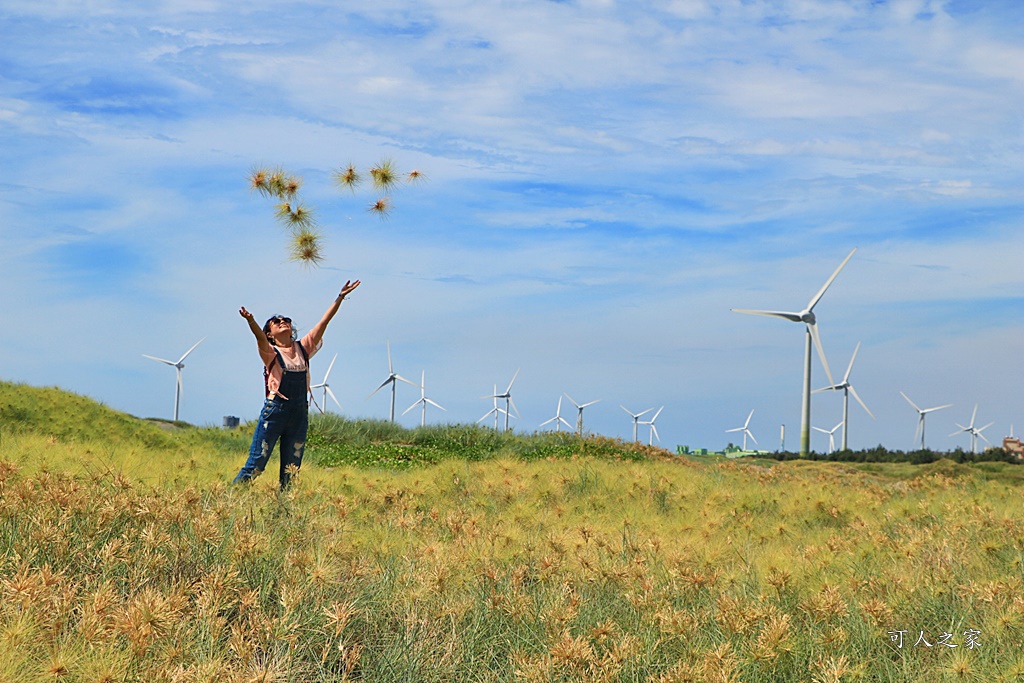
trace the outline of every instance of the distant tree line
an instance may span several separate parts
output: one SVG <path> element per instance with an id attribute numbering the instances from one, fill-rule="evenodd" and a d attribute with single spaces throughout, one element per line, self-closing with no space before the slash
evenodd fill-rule
<path id="1" fill-rule="evenodd" d="M 843 462 L 882 462 L 924 464 L 946 459 L 961 463 L 992 462 L 1022 463 L 1020 457 L 1000 447 L 990 448 L 980 453 L 972 453 L 959 448 L 953 451 L 934 451 L 929 449 L 908 451 L 890 450 L 879 444 L 875 448 L 854 451 L 850 450 L 837 451 L 830 454 L 811 451 L 805 459 L 820 461 Z M 799 453 L 784 451 L 758 455 L 757 456 L 781 461 L 801 459 Z"/>

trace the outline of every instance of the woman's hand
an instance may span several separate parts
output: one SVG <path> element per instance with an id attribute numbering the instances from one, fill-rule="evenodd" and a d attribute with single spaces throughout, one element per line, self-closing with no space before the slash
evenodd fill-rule
<path id="1" fill-rule="evenodd" d="M 358 280 L 354 281 L 348 280 L 342 288 L 338 298 L 343 299 L 360 285 L 360 281 Z"/>
<path id="2" fill-rule="evenodd" d="M 246 310 L 244 306 L 239 309 L 240 315 L 247 320 L 251 322 L 254 318 L 254 316 Z"/>

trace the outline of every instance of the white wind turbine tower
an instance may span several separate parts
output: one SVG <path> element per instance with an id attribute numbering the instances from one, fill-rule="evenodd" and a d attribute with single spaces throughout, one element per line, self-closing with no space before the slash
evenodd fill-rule
<path id="1" fill-rule="evenodd" d="M 330 388 L 328 382 L 330 373 L 337 358 L 337 354 L 336 353 L 328 368 L 323 381 L 310 387 L 311 391 L 318 389 L 323 389 L 323 399 L 322 397 L 323 406 L 317 406 L 322 414 L 325 413 L 326 404 L 326 400 L 329 395 L 341 411 L 341 405 L 333 392 Z"/>
<path id="2" fill-rule="evenodd" d="M 176 384 L 173 420 L 178 422 L 179 414 L 180 399 L 182 391 L 182 370 L 185 366 L 183 361 L 206 337 L 200 340 L 181 356 L 177 362 L 143 354 L 144 357 L 161 362 L 176 368 Z"/>
<path id="3" fill-rule="evenodd" d="M 746 445 L 747 445 L 746 441 L 748 434 L 755 444 L 757 444 L 757 442 L 749 428 L 749 423 L 755 410 L 752 409 L 746 420 L 744 425 L 741 427 L 725 430 L 726 433 L 737 432 L 743 432 L 743 443 L 742 450 L 747 451 Z"/>
<path id="4" fill-rule="evenodd" d="M 904 393 L 901 390 L 900 393 L 909 404 L 918 412 L 919 418 L 915 433 L 915 441 L 919 432 L 921 440 L 920 445 L 921 450 L 925 450 L 925 414 L 953 406 L 953 404 L 948 404 L 936 407 L 925 409 L 921 409 Z"/>
<path id="5" fill-rule="evenodd" d="M 583 409 L 600 401 L 602 399 L 598 399 L 581 405 L 577 403 L 566 393 L 565 395 L 573 404 L 577 408 L 578 412 L 577 426 L 576 427 L 578 435 L 582 437 L 583 433 Z"/>
<path id="6" fill-rule="evenodd" d="M 492 398 L 494 403 L 493 408 L 482 416 L 477 422 L 477 423 L 481 422 L 489 416 L 493 414 L 494 416 L 494 429 L 496 433 L 498 430 L 498 418 L 501 413 L 506 412 L 498 406 L 498 396 L 496 386 L 494 384 L 494 394 L 491 396 L 486 396 L 481 398 Z"/>
<path id="7" fill-rule="evenodd" d="M 422 405 L 421 426 L 425 426 L 425 422 L 426 406 L 428 403 L 444 411 L 447 411 L 442 406 L 425 396 L 425 371 L 421 371 L 421 398 L 415 402 L 403 412 L 403 416 L 418 405 Z"/>
<path id="8" fill-rule="evenodd" d="M 830 430 L 826 430 L 815 426 L 813 429 L 822 433 L 829 435 L 829 449 L 828 453 L 831 454 L 835 451 L 835 441 L 834 434 L 838 429 L 844 425 L 844 422 L 840 422 Z M 844 430 L 844 437 L 845 435 L 845 428 Z M 845 444 L 844 449 L 845 451 Z"/>
<path id="9" fill-rule="evenodd" d="M 653 445 L 654 438 L 657 438 L 660 443 L 660 436 L 659 436 L 655 426 L 655 422 L 665 406 L 661 406 L 658 410 L 652 417 L 651 420 L 639 422 L 638 424 L 645 425 L 650 427 L 649 440 L 649 445 Z"/>
<path id="10" fill-rule="evenodd" d="M 368 398 L 371 397 L 387 385 L 391 383 L 391 398 L 389 418 L 392 423 L 395 421 L 395 403 L 396 385 L 399 380 L 413 386 L 418 386 L 412 382 L 394 372 L 392 362 L 390 350 L 390 343 L 388 339 L 387 348 L 389 371 L 389 377 L 376 389 L 372 392 Z"/>
<path id="11" fill-rule="evenodd" d="M 781 318 L 793 322 L 806 324 L 806 329 L 802 407 L 801 436 L 800 457 L 807 457 L 810 449 L 810 405 L 811 383 L 811 347 L 813 342 L 824 368 L 830 384 L 834 384 L 821 342 L 813 310 L 833 281 L 855 252 L 855 247 L 836 269 L 817 293 L 812 297 L 803 311 L 795 312 L 731 309 L 735 312 Z"/>
<path id="12" fill-rule="evenodd" d="M 633 441 L 638 443 L 638 424 L 639 418 L 651 411 L 653 408 L 648 409 L 639 413 L 634 414 L 624 406 L 619 406 L 633 418 Z"/>
<path id="13" fill-rule="evenodd" d="M 968 432 L 971 436 L 971 453 L 977 453 L 977 438 L 980 437 L 987 443 L 991 443 L 983 436 L 982 431 L 995 423 L 991 422 L 984 426 L 979 428 L 974 426 L 978 406 L 976 404 L 972 413 L 972 417 L 969 426 L 965 426 L 955 423 L 961 429 L 949 435 L 951 437 L 963 432 Z"/>
<path id="14" fill-rule="evenodd" d="M 510 410 L 515 412 L 515 417 L 520 418 L 520 415 L 511 398 L 511 389 L 517 377 L 520 370 L 518 368 L 506 390 L 500 394 L 495 393 L 493 396 L 485 396 L 481 398 L 494 398 L 497 403 L 497 399 L 505 399 L 506 405 L 503 411 L 505 415 L 505 424 L 504 428 L 507 432 L 509 428 L 509 422 Z"/>
<path id="15" fill-rule="evenodd" d="M 841 424 L 843 428 L 842 435 L 842 450 L 848 450 L 848 415 L 849 395 L 852 394 L 857 401 L 872 418 L 875 419 L 873 415 L 866 405 L 859 396 L 850 382 L 850 375 L 852 370 L 853 364 L 860 346 L 860 341 L 856 346 L 843 379 L 840 383 L 831 386 L 816 390 L 811 393 L 818 393 L 831 390 L 834 391 L 842 390 L 844 392 L 843 411 L 843 419 Z M 829 448 L 835 448 L 834 445 Z"/>
<path id="16" fill-rule="evenodd" d="M 542 427 L 553 422 L 555 425 L 555 430 L 559 432 L 561 424 L 565 424 L 568 429 L 572 429 L 572 427 L 560 414 L 562 399 L 560 395 L 558 402 L 555 416 L 540 424 Z"/>

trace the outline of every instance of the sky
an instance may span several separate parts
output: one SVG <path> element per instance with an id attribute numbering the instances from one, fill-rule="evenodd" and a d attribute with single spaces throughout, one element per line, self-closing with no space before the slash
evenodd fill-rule
<path id="1" fill-rule="evenodd" d="M 664 407 L 655 422 L 662 447 L 720 448 L 743 437 L 726 431 L 746 422 L 760 448 L 799 447 L 804 326 L 730 309 L 802 310 L 851 250 L 855 252 L 814 310 L 833 377 L 838 383 L 859 343 L 850 381 L 875 418 L 850 399 L 850 448 L 913 449 L 917 416 L 900 391 L 922 408 L 954 404 L 927 417 L 927 446 L 941 451 L 971 446 L 968 435 L 948 436 L 973 415 L 993 444 L 1024 424 L 1024 5 L 1016 0 L 760 0 L 564 1 L 275 2 L 59 0 L 0 4 L 0 312 L 8 325 L 0 338 L 0 380 L 61 387 L 140 417 L 172 417 L 176 371 L 143 355 L 175 360 L 202 338 L 185 362 L 180 418 L 199 425 L 221 425 L 224 415 L 254 420 L 263 402 L 262 369 L 253 337 L 237 311 L 243 305 L 260 320 L 283 313 L 308 332 L 349 278 L 362 283 L 331 323 L 311 372 L 318 383 L 337 354 L 329 383 L 349 418 L 388 418 L 390 393 L 370 394 L 388 377 L 388 343 L 395 372 L 426 387 L 429 423 L 475 423 L 514 377 L 515 431 L 532 433 L 557 412 L 575 425 L 577 400 L 588 432 L 632 439 L 633 413 Z M 324 236 L 324 262 L 312 269 L 289 259 L 288 237 L 269 200 L 249 190 L 248 175 L 263 165 L 302 177 L 301 195 Z M 393 213 L 384 220 L 366 209 L 378 198 L 370 187 L 342 191 L 331 174 L 351 163 L 364 170 L 385 159 L 423 177 L 392 192 Z M 811 425 L 830 430 L 842 420 L 842 392 L 813 394 Z M 406 427 L 420 424 L 419 388 L 400 383 L 395 410 Z M 831 384 L 815 354 L 812 388 Z M 812 449 L 828 450 L 828 435 L 814 431 Z"/>

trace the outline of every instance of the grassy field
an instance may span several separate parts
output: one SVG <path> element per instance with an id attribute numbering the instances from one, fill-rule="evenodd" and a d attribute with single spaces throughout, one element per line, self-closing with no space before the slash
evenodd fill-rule
<path id="1" fill-rule="evenodd" d="M 504 435 L 461 425 L 414 430 L 324 418 L 315 419 L 306 463 L 291 490 L 279 495 L 273 475 L 242 489 L 226 485 L 244 460 L 251 430 L 202 429 L 137 420 L 65 392 L 0 383 L 0 682 L 32 681 L 631 681 L 661 683 L 692 681 L 1024 681 L 1024 528 L 1019 468 L 1005 463 L 853 466 L 833 463 L 693 460 L 609 440 L 547 435 Z"/>

